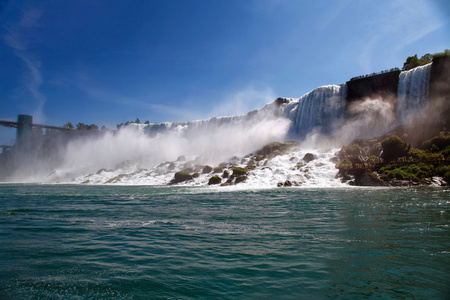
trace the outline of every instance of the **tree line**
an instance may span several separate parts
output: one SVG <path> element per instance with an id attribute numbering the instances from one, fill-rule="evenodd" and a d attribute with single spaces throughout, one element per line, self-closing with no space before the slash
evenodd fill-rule
<path id="1" fill-rule="evenodd" d="M 416 53 L 414 56 L 409 56 L 404 63 L 403 66 L 402 70 L 404 71 L 408 70 L 424 65 L 431 63 L 434 57 L 445 56 L 450 56 L 450 50 L 448 49 L 447 49 L 443 52 L 432 54 L 428 53 L 419 58 L 418 57 Z"/>

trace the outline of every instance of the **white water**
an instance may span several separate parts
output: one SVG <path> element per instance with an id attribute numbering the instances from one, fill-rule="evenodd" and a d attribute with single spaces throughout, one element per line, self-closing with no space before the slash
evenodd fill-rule
<path id="1" fill-rule="evenodd" d="M 230 175 L 234 166 L 245 167 L 257 151 L 271 142 L 295 139 L 301 142 L 301 147 L 288 154 L 280 155 L 270 159 L 266 158 L 257 162 L 255 168 L 249 171 L 247 180 L 237 186 L 245 188 L 254 187 L 259 188 L 274 187 L 287 180 L 296 185 L 308 187 L 314 186 L 319 187 L 340 186 L 344 185 L 336 178 L 337 171 L 333 158 L 340 147 L 355 138 L 375 136 L 384 133 L 395 119 L 392 104 L 382 99 L 366 99 L 356 106 L 352 107 L 354 118 L 344 120 L 346 85 L 330 85 L 317 88 L 297 99 L 286 99 L 282 105 L 276 101 L 245 115 L 223 117 L 187 122 L 144 124 L 132 124 L 117 131 L 105 133 L 99 136 L 73 140 L 60 150 L 58 163 L 46 168 L 44 164 L 37 164 L 33 171 L 25 170 L 16 174 L 16 181 L 35 182 L 61 182 L 95 184 L 158 185 L 167 185 L 174 177 L 175 172 L 191 168 L 190 173 L 197 172 L 199 176 L 180 185 L 207 186 L 209 178 L 214 175 L 222 176 L 223 169 L 220 173 L 202 173 L 203 167 L 208 164 L 213 168 L 224 162 Z M 417 116 L 425 105 L 427 100 L 430 64 L 413 70 L 401 73 L 398 92 L 397 123 L 402 124 L 412 116 Z M 306 153 L 314 154 L 315 159 L 309 162 L 302 160 Z M 186 159 L 177 159 L 183 155 Z"/>
<path id="2" fill-rule="evenodd" d="M 418 118 L 422 118 L 426 117 L 427 113 L 426 111 L 428 99 L 429 83 L 431 67 L 432 63 L 409 70 L 401 72 L 399 78 L 397 112 L 397 125 L 406 125 Z"/>
<path id="3" fill-rule="evenodd" d="M 285 110 L 285 114 L 293 123 L 290 133 L 295 136 L 301 139 L 305 138 L 307 134 L 316 129 L 323 133 L 327 134 L 331 133 L 333 124 L 343 116 L 345 105 L 345 86 L 335 85 L 329 85 L 327 86 L 320 87 L 302 96 L 298 101 L 294 101 L 287 105 Z"/>

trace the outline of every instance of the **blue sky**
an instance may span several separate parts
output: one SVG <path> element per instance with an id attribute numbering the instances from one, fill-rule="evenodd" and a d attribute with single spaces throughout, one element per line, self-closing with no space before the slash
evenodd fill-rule
<path id="1" fill-rule="evenodd" d="M 32 114 L 35 122 L 52 125 L 62 125 L 67 122 L 103 125 L 115 130 L 116 124 L 137 119 L 153 122 L 203 119 L 214 116 L 240 114 L 260 107 L 278 97 L 298 97 L 322 85 L 343 83 L 352 77 L 401 66 L 408 55 L 440 52 L 450 47 L 450 2 L 446 0 L 341 0 L 304 1 L 296 0 L 161 0 L 135 1 L 98 0 L 59 1 L 0 0 L 0 119 L 16 120 L 18 114 Z M 0 144 L 8 144 L 13 130 L 0 127 Z"/>

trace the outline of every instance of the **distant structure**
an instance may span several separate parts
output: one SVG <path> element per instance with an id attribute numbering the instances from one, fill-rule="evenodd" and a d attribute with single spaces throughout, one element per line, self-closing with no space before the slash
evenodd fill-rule
<path id="1" fill-rule="evenodd" d="M 71 131 L 73 130 L 65 127 L 61 127 L 48 125 L 37 124 L 33 124 L 33 118 L 31 115 L 27 115 L 19 114 L 16 122 L 14 121 L 0 120 L 0 126 L 3 126 L 13 128 L 17 128 L 16 133 L 16 152 L 25 153 L 31 150 L 32 142 L 32 129 L 34 128 L 49 129 L 63 131 Z M 2 145 L 1 148 L 6 149 L 11 146 Z"/>

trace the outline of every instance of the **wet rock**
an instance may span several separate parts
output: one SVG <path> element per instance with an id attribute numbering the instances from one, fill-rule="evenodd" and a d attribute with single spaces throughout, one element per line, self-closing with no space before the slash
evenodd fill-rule
<path id="1" fill-rule="evenodd" d="M 315 159 L 316 159 L 315 155 L 311 153 L 306 153 L 303 158 L 303 162 L 304 160 L 307 164 L 308 163 L 314 160 Z"/>
<path id="2" fill-rule="evenodd" d="M 173 181 L 173 183 L 178 183 L 192 179 L 192 177 L 188 172 L 184 171 L 180 171 L 180 172 L 175 173 Z"/>
<path id="3" fill-rule="evenodd" d="M 226 168 L 224 167 L 217 167 L 213 169 L 214 174 L 215 173 L 219 173 L 224 172 L 222 171 Z"/>
<path id="4" fill-rule="evenodd" d="M 213 170 L 211 166 L 208 165 L 204 167 L 202 173 L 209 173 Z"/>
<path id="5" fill-rule="evenodd" d="M 387 186 L 388 184 L 384 181 L 379 178 L 378 177 L 375 173 L 371 172 L 363 172 L 365 173 L 361 173 L 355 174 L 354 179 L 354 184 L 357 186 Z"/>
<path id="6" fill-rule="evenodd" d="M 105 169 L 100 169 L 95 173 L 98 175 L 102 173 L 108 171 Z"/>
<path id="7" fill-rule="evenodd" d="M 236 177 L 235 182 L 235 184 L 240 184 L 238 183 L 245 182 L 247 180 L 247 176 L 238 176 L 240 177 Z"/>
<path id="8" fill-rule="evenodd" d="M 221 183 L 221 179 L 220 177 L 216 175 L 216 176 L 211 177 L 208 182 L 208 185 L 214 185 L 219 184 Z"/>
<path id="9" fill-rule="evenodd" d="M 299 143 L 295 141 L 289 141 L 287 142 L 275 142 L 267 145 L 262 148 L 258 153 L 259 154 L 263 154 L 267 156 L 271 154 L 274 155 L 274 151 L 280 151 L 275 153 L 286 154 L 290 151 L 291 151 L 295 148 L 299 147 Z"/>
<path id="10" fill-rule="evenodd" d="M 246 174 L 247 174 L 248 170 L 240 167 L 236 167 L 234 168 L 233 169 L 233 175 L 236 176 L 242 176 Z"/>
<path id="11" fill-rule="evenodd" d="M 254 160 L 258 162 L 265 159 L 266 156 L 263 154 L 259 154 L 258 156 L 257 154 L 254 158 Z"/>

